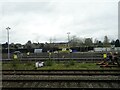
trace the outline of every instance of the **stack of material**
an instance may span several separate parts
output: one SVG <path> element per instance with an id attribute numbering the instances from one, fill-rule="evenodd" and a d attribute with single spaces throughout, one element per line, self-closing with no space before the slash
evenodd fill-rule
<path id="1" fill-rule="evenodd" d="M 42 67 L 44 66 L 44 62 L 36 62 L 35 65 L 37 68 Z"/>

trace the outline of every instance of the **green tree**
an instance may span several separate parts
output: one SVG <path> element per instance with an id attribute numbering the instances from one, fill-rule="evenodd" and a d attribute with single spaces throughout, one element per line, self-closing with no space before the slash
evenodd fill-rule
<path id="1" fill-rule="evenodd" d="M 115 45 L 115 41 L 113 39 L 111 42 L 111 45 Z"/>
<path id="2" fill-rule="evenodd" d="M 120 42 L 118 38 L 115 42 L 115 47 L 120 47 Z"/>
<path id="3" fill-rule="evenodd" d="M 94 46 L 97 47 L 98 47 L 99 41 L 100 40 L 95 39 L 94 42 Z"/>
<path id="4" fill-rule="evenodd" d="M 93 44 L 92 38 L 85 38 L 85 45 L 88 46 L 92 46 Z"/>
<path id="5" fill-rule="evenodd" d="M 103 44 L 100 40 L 98 43 L 98 47 L 103 47 Z"/>
<path id="6" fill-rule="evenodd" d="M 27 45 L 25 45 L 27 49 L 31 49 L 32 47 L 32 42 L 30 40 L 25 44 Z"/>
<path id="7" fill-rule="evenodd" d="M 103 46 L 106 47 L 110 46 L 110 44 L 109 40 L 107 36 L 104 36 Z"/>

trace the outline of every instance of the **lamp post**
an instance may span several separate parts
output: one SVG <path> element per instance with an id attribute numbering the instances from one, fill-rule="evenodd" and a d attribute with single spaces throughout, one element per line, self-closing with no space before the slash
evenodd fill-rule
<path id="1" fill-rule="evenodd" d="M 10 59 L 9 48 L 9 30 L 12 28 L 7 27 L 7 29 L 6 27 L 7 31 L 8 41 L 8 59 Z"/>
<path id="2" fill-rule="evenodd" d="M 68 48 L 69 46 L 69 40 L 70 42 L 69 37 L 70 32 L 67 32 L 68 36 Z"/>

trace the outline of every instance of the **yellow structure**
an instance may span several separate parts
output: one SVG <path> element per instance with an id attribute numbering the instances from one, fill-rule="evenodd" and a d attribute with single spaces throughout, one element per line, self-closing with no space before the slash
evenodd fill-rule
<path id="1" fill-rule="evenodd" d="M 107 58 L 107 54 L 103 54 L 103 57 L 104 59 Z"/>
<path id="2" fill-rule="evenodd" d="M 27 52 L 28 57 L 30 54 L 30 52 Z"/>
<path id="3" fill-rule="evenodd" d="M 49 56 L 51 56 L 51 53 L 49 51 Z"/>
<path id="4" fill-rule="evenodd" d="M 16 54 L 13 55 L 14 60 L 18 58 Z"/>

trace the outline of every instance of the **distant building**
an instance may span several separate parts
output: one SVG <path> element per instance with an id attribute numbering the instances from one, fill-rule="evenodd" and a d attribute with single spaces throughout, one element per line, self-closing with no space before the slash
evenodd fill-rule
<path id="1" fill-rule="evenodd" d="M 57 43 L 52 43 L 53 45 L 59 48 L 67 48 L 68 47 L 68 43 L 66 42 L 61 42 Z"/>

